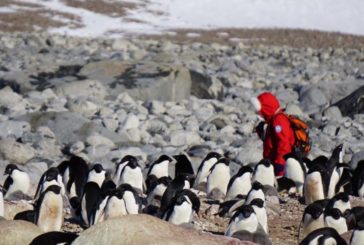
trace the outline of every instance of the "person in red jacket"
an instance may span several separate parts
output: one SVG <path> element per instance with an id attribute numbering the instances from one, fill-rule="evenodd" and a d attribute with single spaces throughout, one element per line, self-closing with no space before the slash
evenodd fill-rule
<path id="1" fill-rule="evenodd" d="M 294 133 L 290 125 L 290 122 L 286 115 L 281 108 L 278 99 L 272 94 L 268 92 L 264 92 L 257 97 L 252 98 L 251 101 L 257 111 L 265 120 L 257 126 L 256 130 L 259 136 L 263 141 L 263 157 L 271 160 L 274 166 L 275 176 L 283 176 L 284 173 L 285 163 L 284 155 L 291 153 L 295 140 Z"/>

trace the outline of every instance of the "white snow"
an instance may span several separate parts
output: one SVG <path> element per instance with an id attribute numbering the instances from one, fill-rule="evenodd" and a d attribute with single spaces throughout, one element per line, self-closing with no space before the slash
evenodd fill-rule
<path id="1" fill-rule="evenodd" d="M 54 10 L 73 14 L 79 16 L 83 25 L 81 28 L 73 29 L 66 27 L 56 28 L 49 31 L 70 35 L 95 37 L 104 36 L 114 37 L 130 33 L 158 33 L 172 29 L 184 28 L 201 29 L 230 28 L 293 28 L 340 32 L 353 34 L 364 35 L 364 1 L 360 0 L 148 0 L 132 0 L 126 1 L 136 3 L 139 7 L 128 11 L 127 16 L 121 17 L 113 17 L 78 8 L 67 6 L 60 0 L 26 0 L 26 2 L 43 5 L 45 9 Z M 106 0 L 110 2 L 127 2 L 120 0 Z M 140 20 L 137 22 L 129 21 L 131 19 Z M 0 12 L 9 10 L 0 8 Z"/>

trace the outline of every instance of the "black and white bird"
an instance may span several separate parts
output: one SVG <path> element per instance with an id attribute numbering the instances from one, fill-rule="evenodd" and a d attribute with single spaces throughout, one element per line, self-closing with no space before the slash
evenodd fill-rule
<path id="1" fill-rule="evenodd" d="M 209 152 L 206 156 L 202 161 L 199 166 L 197 171 L 196 178 L 194 186 L 194 188 L 206 191 L 207 177 L 212 166 L 222 157 L 221 154 L 220 154 L 216 152 Z"/>
<path id="2" fill-rule="evenodd" d="M 57 185 L 61 187 L 61 194 L 64 195 L 65 195 L 65 189 L 62 176 L 61 175 L 59 172 L 58 168 L 54 167 L 50 167 L 46 172 L 44 172 L 40 179 L 38 183 L 37 189 L 34 198 L 35 200 L 39 198 L 40 194 L 50 186 L 53 185 Z"/>
<path id="3" fill-rule="evenodd" d="M 127 184 L 122 184 L 111 194 L 109 198 L 105 207 L 105 218 L 103 219 L 107 220 L 113 218 L 120 217 L 124 215 L 133 214 L 139 214 L 141 207 L 141 200 L 137 192 L 131 185 Z"/>
<path id="4" fill-rule="evenodd" d="M 227 187 L 230 180 L 230 173 L 229 160 L 226 158 L 220 158 L 211 168 L 209 172 L 209 174 L 207 178 L 207 192 L 208 196 L 215 196 L 215 192 L 217 192 L 217 195 L 222 195 L 225 197 L 227 191 Z"/>
<path id="5" fill-rule="evenodd" d="M 325 227 L 323 228 L 317 229 L 308 234 L 299 244 L 300 245 L 330 245 L 334 244 L 339 245 L 347 245 L 346 241 L 341 237 L 335 229 L 329 227 Z"/>
<path id="6" fill-rule="evenodd" d="M 292 153 L 284 156 L 286 163 L 284 173 L 284 177 L 285 177 L 294 181 L 296 189 L 296 193 L 297 193 L 302 196 L 303 194 L 303 187 L 307 170 L 307 168 L 302 158 L 297 154 Z"/>
<path id="7" fill-rule="evenodd" d="M 335 229 L 339 234 L 342 234 L 348 231 L 347 222 L 346 224 L 346 219 L 339 209 L 335 208 L 331 208 L 327 207 L 324 212 L 324 222 L 326 227 L 330 227 Z"/>
<path id="8" fill-rule="evenodd" d="M 246 198 L 246 196 L 241 195 L 237 195 L 235 198 L 227 201 L 225 201 L 219 204 L 219 207 L 217 215 L 218 215 L 221 217 L 232 217 L 236 210 L 243 205 L 244 205 Z"/>
<path id="9" fill-rule="evenodd" d="M 265 196 L 263 188 L 265 187 L 259 182 L 255 181 L 256 182 L 253 182 L 251 190 L 248 193 L 245 200 L 245 204 L 248 205 L 249 205 L 251 201 L 257 198 L 260 199 L 265 200 Z"/>
<path id="10" fill-rule="evenodd" d="M 343 144 L 341 144 L 334 148 L 331 156 L 328 160 L 325 165 L 326 172 L 328 175 L 328 188 L 326 197 L 328 198 L 332 198 L 336 193 L 336 187 L 340 179 L 343 169 L 343 164 L 342 166 L 343 160 L 344 148 Z"/>
<path id="11" fill-rule="evenodd" d="M 87 182 L 84 188 L 84 192 L 82 196 L 81 203 L 81 217 L 83 222 L 86 227 L 90 226 L 93 224 L 97 223 L 98 219 L 98 218 L 102 214 L 100 214 L 103 210 L 101 206 L 100 208 L 100 203 L 104 202 L 105 197 L 101 189 L 97 183 L 93 182 Z"/>
<path id="12" fill-rule="evenodd" d="M 186 190 L 179 191 L 171 201 L 166 211 L 163 215 L 163 219 L 173 224 L 179 225 L 192 222 L 194 211 L 197 215 L 199 213 L 200 203 L 199 199 L 196 194 L 189 190 L 185 189 Z"/>
<path id="13" fill-rule="evenodd" d="M 363 244 L 364 238 L 364 220 L 358 221 L 353 231 L 350 241 L 350 245 L 359 245 Z"/>
<path id="14" fill-rule="evenodd" d="M 337 194 L 332 198 L 330 200 L 327 206 L 331 208 L 336 208 L 340 210 L 343 215 L 351 210 L 351 206 L 348 193 L 342 192 L 341 192 Z"/>
<path id="15" fill-rule="evenodd" d="M 328 185 L 328 176 L 326 172 L 326 170 L 323 164 L 314 164 L 309 170 L 305 179 L 304 186 L 304 192 L 305 202 L 306 204 L 310 204 L 317 200 L 320 200 L 325 199 L 327 193 Z"/>
<path id="16" fill-rule="evenodd" d="M 138 163 L 137 159 L 134 157 L 129 159 L 127 164 L 124 167 L 121 173 L 120 178 L 120 184 L 128 184 L 130 185 L 140 193 L 143 193 L 144 189 L 144 180 L 141 167 Z"/>
<path id="17" fill-rule="evenodd" d="M 225 234 L 227 236 L 239 237 L 240 239 L 249 237 L 253 237 L 253 235 L 258 234 L 262 234 L 266 236 L 266 234 L 264 230 L 258 220 L 253 208 L 249 205 L 244 205 L 239 208 L 231 218 Z M 247 240 L 249 239 L 244 239 Z"/>
<path id="18" fill-rule="evenodd" d="M 13 193 L 20 192 L 24 194 L 27 194 L 29 190 L 30 186 L 30 179 L 28 173 L 20 169 L 14 164 L 8 164 L 5 169 L 4 175 L 8 175 L 5 181 L 3 186 L 4 192 L 4 198 L 6 199 L 12 195 Z"/>
<path id="19" fill-rule="evenodd" d="M 125 155 L 121 160 L 117 162 L 115 171 L 114 176 L 114 182 L 118 187 L 121 183 L 120 178 L 121 178 L 121 174 L 125 166 L 131 161 L 137 161 L 137 159 L 133 156 L 129 155 Z"/>
<path id="20" fill-rule="evenodd" d="M 299 235 L 302 237 L 306 236 L 313 231 L 317 229 L 325 227 L 324 218 L 324 212 L 326 205 L 321 202 L 313 202 L 306 207 L 303 214 L 301 222 L 302 226 L 302 231 Z"/>
<path id="21" fill-rule="evenodd" d="M 253 171 L 251 167 L 247 166 L 243 166 L 239 169 L 238 173 L 233 176 L 230 180 L 228 184 L 226 198 L 225 196 L 225 200 L 230 200 L 234 198 L 239 195 L 247 195 L 247 194 L 250 190 L 252 185 L 251 183 L 251 179 Z"/>
<path id="22" fill-rule="evenodd" d="M 269 159 L 263 159 L 255 166 L 254 171 L 252 178 L 252 182 L 257 181 L 261 183 L 263 185 L 276 186 L 276 179 L 275 177 L 273 165 Z"/>
<path id="23" fill-rule="evenodd" d="M 175 174 L 174 178 L 175 178 L 179 175 L 189 175 L 190 187 L 194 186 L 195 178 L 196 178 L 192 164 L 191 160 L 187 153 L 183 152 L 181 153 L 172 157 L 176 160 L 175 165 Z"/>
<path id="24" fill-rule="evenodd" d="M 352 187 L 353 195 L 356 196 L 360 197 L 364 197 L 364 160 L 362 160 L 358 162 L 353 174 L 352 183 Z"/>
<path id="25" fill-rule="evenodd" d="M 78 236 L 78 235 L 74 233 L 68 232 L 50 231 L 52 232 L 47 232 L 40 235 L 33 239 L 29 245 L 46 245 L 44 244 L 50 245 L 67 244 L 71 244 Z"/>
<path id="26" fill-rule="evenodd" d="M 265 206 L 265 201 L 261 199 L 257 198 L 255 199 L 254 199 L 250 202 L 250 206 L 252 206 L 257 217 L 259 222 L 266 233 L 268 234 L 268 219 L 267 212 Z"/>
<path id="27" fill-rule="evenodd" d="M 175 161 L 175 160 L 170 157 L 167 155 L 161 155 L 159 158 L 150 165 L 147 174 L 147 176 L 149 176 L 153 175 L 159 179 L 159 178 L 164 177 L 168 177 L 169 175 L 169 165 Z"/>
<path id="28" fill-rule="evenodd" d="M 61 192 L 61 187 L 57 185 L 50 185 L 46 190 L 42 192 L 39 198 L 35 203 L 34 206 L 35 222 L 38 226 L 43 232 L 56 231 L 60 231 L 63 223 L 63 198 Z"/>
<path id="29" fill-rule="evenodd" d="M 147 191 L 147 201 L 148 205 L 153 205 L 157 207 L 160 207 L 162 198 L 164 193 L 172 181 L 171 177 L 167 176 L 169 177 L 164 176 L 151 182 L 150 188 Z"/>
<path id="30" fill-rule="evenodd" d="M 106 178 L 106 172 L 102 165 L 99 163 L 95 163 L 89 171 L 88 175 L 87 182 L 94 182 L 98 184 L 100 189 L 103 183 Z"/>

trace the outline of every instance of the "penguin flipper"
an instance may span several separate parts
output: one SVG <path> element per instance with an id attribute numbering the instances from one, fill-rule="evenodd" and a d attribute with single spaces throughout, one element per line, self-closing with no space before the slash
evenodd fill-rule
<path id="1" fill-rule="evenodd" d="M 12 185 L 14 181 L 13 180 L 10 176 L 8 176 L 5 181 L 3 186 L 4 192 L 4 197 L 8 191 L 10 186 Z"/>

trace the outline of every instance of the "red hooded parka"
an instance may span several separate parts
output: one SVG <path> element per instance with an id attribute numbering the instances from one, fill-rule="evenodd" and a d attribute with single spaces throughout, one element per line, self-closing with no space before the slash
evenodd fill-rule
<path id="1" fill-rule="evenodd" d="M 263 157 L 271 160 L 274 165 L 275 172 L 276 176 L 281 176 L 284 174 L 285 160 L 283 156 L 291 152 L 295 141 L 294 134 L 290 124 L 289 120 L 280 107 L 279 101 L 277 99 L 274 95 L 268 92 L 264 92 L 258 96 L 256 101 L 258 104 L 258 108 L 259 113 L 264 119 L 267 124 L 267 127 L 263 145 L 264 147 L 263 153 Z"/>

